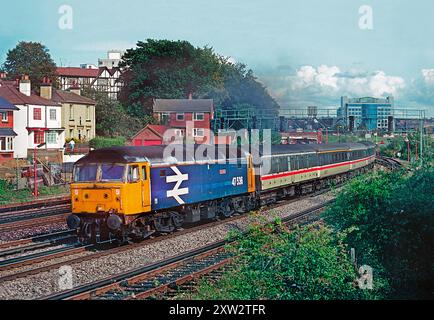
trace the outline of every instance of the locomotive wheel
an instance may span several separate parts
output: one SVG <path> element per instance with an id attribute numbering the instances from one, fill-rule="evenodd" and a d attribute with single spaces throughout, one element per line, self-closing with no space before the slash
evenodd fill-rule
<path id="1" fill-rule="evenodd" d="M 180 229 L 183 225 L 184 223 L 184 219 L 182 215 L 180 213 L 176 212 L 171 212 L 172 223 L 176 229 Z"/>
<path id="2" fill-rule="evenodd" d="M 218 211 L 220 216 L 227 218 L 231 217 L 234 213 L 235 211 L 233 207 L 232 201 L 229 199 L 223 199 L 219 205 Z"/>

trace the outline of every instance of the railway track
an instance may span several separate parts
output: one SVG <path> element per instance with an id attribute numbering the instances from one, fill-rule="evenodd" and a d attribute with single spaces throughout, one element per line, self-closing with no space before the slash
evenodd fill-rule
<path id="1" fill-rule="evenodd" d="M 403 166 L 403 164 L 396 159 L 388 157 L 381 156 L 377 156 L 375 162 L 379 165 L 390 169 L 393 170 L 401 169 Z"/>
<path id="2" fill-rule="evenodd" d="M 29 202 L 22 203 L 18 203 L 6 205 L 0 205 L 0 215 L 7 213 L 14 213 L 22 211 L 29 210 L 37 209 L 49 206 L 53 206 L 65 204 L 69 204 L 71 200 L 69 196 L 65 196 L 61 197 L 44 199 L 41 199 Z"/>
<path id="3" fill-rule="evenodd" d="M 142 299 L 149 298 L 157 294 L 168 292 L 171 288 L 180 286 L 207 274 L 209 274 L 230 264 L 234 257 L 224 250 L 229 241 L 220 241 L 195 250 L 146 266 L 112 277 L 81 286 L 70 290 L 44 297 L 43 300 L 119 300 Z M 331 201 L 325 203 L 282 219 L 282 222 L 288 225 L 301 221 L 305 223 L 312 220 L 312 216 L 318 217 L 318 212 L 322 211 Z"/>
<path id="4" fill-rule="evenodd" d="M 28 203 L 3 206 L 0 207 L 0 232 L 9 232 L 32 227 L 37 227 L 57 223 L 64 222 L 66 218 L 71 211 L 70 206 L 70 197 L 62 197 L 60 198 L 48 199 L 40 200 Z"/>
<path id="5" fill-rule="evenodd" d="M 0 282 L 9 281 L 52 270 L 57 269 L 65 265 L 71 265 L 110 255 L 116 254 L 142 247 L 142 246 L 166 240 L 203 229 L 204 227 L 211 228 L 221 224 L 230 223 L 246 217 L 245 215 L 236 215 L 230 218 L 192 225 L 188 228 L 179 230 L 177 232 L 154 238 L 142 242 L 119 246 L 114 246 L 107 243 L 106 247 L 94 246 L 82 246 L 66 251 L 61 250 L 57 252 L 48 252 L 39 254 L 33 257 L 23 258 L 22 261 L 16 261 L 3 267 L 0 265 L 0 272 L 14 269 L 18 271 L 7 275 L 0 276 Z M 267 210 L 272 210 L 281 206 L 290 204 L 300 200 L 318 196 L 331 190 L 323 190 L 318 192 L 301 197 L 296 197 L 281 201 L 271 205 L 267 206 Z M 66 261 L 42 266 L 37 266 L 40 262 L 54 261 L 67 256 L 72 257 Z M 15 242 L 17 245 L 30 244 L 35 241 L 31 239 L 24 239 Z M 14 242 L 11 243 L 0 244 L 0 249 L 13 246 Z M 36 266 L 35 268 L 27 269 L 22 271 L 18 270 L 22 267 Z M 51 235 L 46 235 L 41 238 L 36 237 L 36 241 L 43 239 Z M 63 231 L 64 234 L 73 233 L 70 231 Z M 82 255 L 82 253 L 93 251 L 86 255 Z M 77 257 L 73 256 L 80 255 Z"/>
<path id="6" fill-rule="evenodd" d="M 0 251 L 0 272 L 9 270 L 40 262 L 46 261 L 54 258 L 75 252 L 81 252 L 83 246 L 79 246 L 77 243 L 77 238 L 74 233 L 68 230 L 51 234 L 7 243 L 3 244 L 3 250 Z"/>

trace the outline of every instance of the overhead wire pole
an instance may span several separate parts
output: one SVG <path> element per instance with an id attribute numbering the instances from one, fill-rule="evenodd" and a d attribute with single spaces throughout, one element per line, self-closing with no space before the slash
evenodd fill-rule
<path id="1" fill-rule="evenodd" d="M 420 157 L 422 163 L 423 161 L 423 145 L 424 123 L 424 119 L 421 115 L 420 124 Z"/>

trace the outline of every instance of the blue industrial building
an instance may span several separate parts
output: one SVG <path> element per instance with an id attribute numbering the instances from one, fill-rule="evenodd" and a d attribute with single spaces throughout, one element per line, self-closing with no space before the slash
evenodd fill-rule
<path id="1" fill-rule="evenodd" d="M 341 106 L 338 111 L 338 117 L 342 119 L 350 130 L 360 130 L 362 129 L 372 131 L 382 131 L 390 129 L 389 122 L 391 119 L 394 102 L 394 97 L 389 97 L 382 99 L 369 97 L 357 98 L 349 98 L 345 96 L 341 98 Z M 393 131 L 393 123 L 390 124 Z"/>

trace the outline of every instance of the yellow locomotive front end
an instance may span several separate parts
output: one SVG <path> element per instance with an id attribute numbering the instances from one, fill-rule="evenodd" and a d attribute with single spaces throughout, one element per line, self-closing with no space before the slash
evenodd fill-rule
<path id="1" fill-rule="evenodd" d="M 99 241 L 102 234 L 106 239 L 108 234 L 121 232 L 123 227 L 137 216 L 150 211 L 150 196 L 149 163 L 127 163 L 83 162 L 75 164 L 71 188 L 72 214 L 67 221 L 70 229 L 77 229 L 82 238 L 88 238 L 95 234 L 97 238 L 92 241 Z"/>

